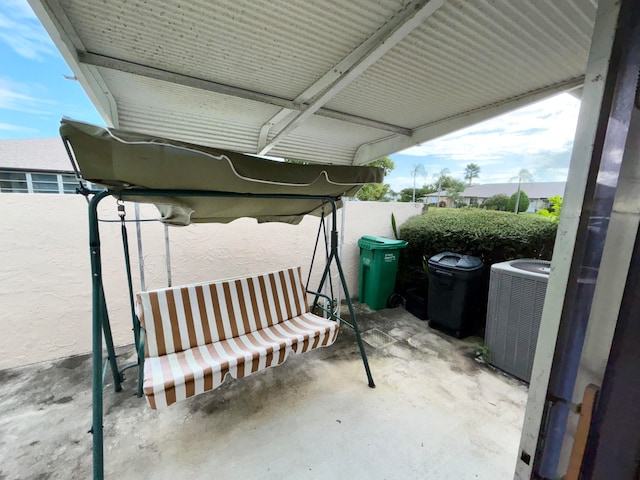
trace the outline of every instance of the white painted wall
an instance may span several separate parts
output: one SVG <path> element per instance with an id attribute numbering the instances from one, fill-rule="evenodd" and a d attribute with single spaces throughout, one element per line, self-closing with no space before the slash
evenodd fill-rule
<path id="1" fill-rule="evenodd" d="M 89 352 L 91 345 L 91 291 L 86 203 L 83 197 L 72 195 L 33 195 L 4 193 L 0 195 L 0 207 L 4 221 L 0 238 L 0 369 L 77 354 Z M 226 225 L 211 224 L 169 229 L 173 285 L 268 271 L 283 267 L 301 265 L 306 279 L 318 225 L 318 217 L 306 217 L 299 225 L 277 224 L 260 224 L 250 219 L 241 219 Z M 393 236 L 390 218 L 394 212 L 399 226 L 410 217 L 421 213 L 422 204 L 361 202 L 346 202 L 343 264 L 352 298 L 357 294 L 359 255 L 357 240 L 363 235 Z M 119 223 L 101 223 L 103 269 L 106 295 L 116 346 L 132 343 L 131 323 Z M 142 223 L 143 248 L 147 289 L 166 286 L 164 231 L 162 224 Z M 140 290 L 135 231 L 135 225 L 129 224 L 129 233 L 135 290 Z M 101 203 L 101 218 L 117 219 L 115 201 L 108 198 Z M 146 205 L 141 207 L 143 217 L 156 218 L 155 208 Z M 134 219 L 134 205 L 127 205 L 127 218 Z M 318 279 L 323 265 L 317 263 L 313 273 Z"/>

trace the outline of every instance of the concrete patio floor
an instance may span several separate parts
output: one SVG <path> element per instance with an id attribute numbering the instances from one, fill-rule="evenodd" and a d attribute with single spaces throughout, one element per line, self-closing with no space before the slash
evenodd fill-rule
<path id="1" fill-rule="evenodd" d="M 135 370 L 129 370 L 122 393 L 114 393 L 110 384 L 105 387 L 105 478 L 110 479 L 423 479 L 512 479 L 527 395 L 525 385 L 473 359 L 480 338 L 457 340 L 434 330 L 401 308 L 372 312 L 358 304 L 359 319 L 363 332 L 378 329 L 391 337 L 392 344 L 366 348 L 377 389 L 369 389 L 353 333 L 344 327 L 335 346 L 292 357 L 282 366 L 266 370 L 240 381 L 229 381 L 219 389 L 156 412 L 135 396 Z M 88 355 L 0 371 L 0 479 L 91 479 L 91 436 L 87 433 L 91 423 L 91 363 Z M 131 358 L 131 348 L 120 349 L 120 362 Z"/>

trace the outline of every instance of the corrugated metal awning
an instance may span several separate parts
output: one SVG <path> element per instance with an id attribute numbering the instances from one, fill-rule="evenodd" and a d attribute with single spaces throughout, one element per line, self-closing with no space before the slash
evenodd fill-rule
<path id="1" fill-rule="evenodd" d="M 596 0 L 495 0 L 440 0 L 422 1 L 382 0 L 340 0 L 313 2 L 305 0 L 218 0 L 119 2 L 96 0 L 30 0 L 31 4 L 109 126 L 225 149 L 335 164 L 362 164 L 582 84 L 596 11 Z"/>

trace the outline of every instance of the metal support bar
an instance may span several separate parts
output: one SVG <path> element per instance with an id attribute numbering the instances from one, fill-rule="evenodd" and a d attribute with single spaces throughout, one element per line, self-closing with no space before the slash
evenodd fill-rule
<path id="1" fill-rule="evenodd" d="M 170 245 L 168 225 L 164 223 L 164 229 L 165 251 L 165 257 L 167 276 L 167 287 L 171 287 L 172 285 L 171 263 L 170 250 Z"/>
<path id="2" fill-rule="evenodd" d="M 126 225 L 123 221 L 121 227 L 123 243 L 123 249 L 125 262 L 125 266 L 128 284 L 128 289 L 134 336 L 134 341 L 137 346 L 139 343 L 139 337 L 140 323 L 135 312 L 133 287 L 132 282 L 132 277 L 128 237 Z"/>
<path id="3" fill-rule="evenodd" d="M 92 404 L 93 408 L 92 419 L 92 427 L 90 431 L 93 435 L 93 480 L 103 480 L 104 476 L 103 453 L 103 427 L 102 423 L 103 409 L 102 364 L 102 335 L 103 321 L 102 314 L 103 310 L 102 287 L 102 278 L 100 254 L 100 241 L 98 224 L 97 205 L 104 198 L 110 194 L 106 191 L 96 193 L 90 201 L 88 210 L 89 224 L 90 258 L 92 277 L 92 376 Z"/>
<path id="4" fill-rule="evenodd" d="M 137 396 L 138 398 L 142 397 L 143 393 L 144 368 L 145 356 L 145 350 L 146 330 L 141 326 L 139 336 L 139 342 L 137 347 L 138 363 L 139 368 L 138 371 L 138 383 Z"/>
<path id="5" fill-rule="evenodd" d="M 122 383 L 122 377 L 118 367 L 109 319 L 107 306 L 104 294 L 104 289 L 102 285 L 100 294 L 101 296 L 102 310 L 101 314 L 104 338 L 108 356 L 107 359 L 109 365 L 110 365 L 114 381 L 114 388 L 117 393 L 122 390 L 121 381 Z"/>

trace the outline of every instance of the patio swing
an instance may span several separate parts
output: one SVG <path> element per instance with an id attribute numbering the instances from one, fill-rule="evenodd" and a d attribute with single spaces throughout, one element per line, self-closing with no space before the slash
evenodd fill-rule
<path id="1" fill-rule="evenodd" d="M 221 386 L 228 374 L 239 379 L 263 369 L 282 364 L 290 353 L 301 353 L 334 343 L 342 323 L 354 331 L 370 388 L 375 388 L 338 252 L 337 210 L 342 196 L 354 195 L 363 184 L 381 182 L 382 170 L 378 168 L 288 164 L 181 142 L 111 129 L 63 119 L 60 132 L 77 177 L 106 188 L 102 190 L 79 189 L 89 200 L 89 234 L 92 280 L 93 422 L 93 479 L 103 479 L 103 388 L 108 369 L 112 373 L 115 391 L 120 391 L 126 369 L 138 366 L 138 396 L 145 394 L 151 408 L 160 408 Z M 320 222 L 311 265 L 313 269 L 321 232 L 325 233 L 325 266 L 316 292 L 308 289 L 311 273 L 303 286 L 300 267 L 262 274 L 133 293 L 124 200 L 155 204 L 161 215 L 160 221 L 170 225 L 213 222 L 226 223 L 241 217 L 255 218 L 260 222 L 277 221 L 296 224 L 307 214 L 320 216 Z M 107 196 L 116 197 L 120 221 L 137 359 L 135 363 L 119 368 L 113 342 L 103 286 L 97 206 Z M 350 319 L 342 319 L 334 302 L 331 266 L 336 266 Z M 327 240 L 324 218 L 331 214 L 331 232 Z M 103 335 L 108 360 L 103 362 Z M 331 295 L 321 293 L 328 283 Z M 314 299 L 309 307 L 307 293 Z"/>

